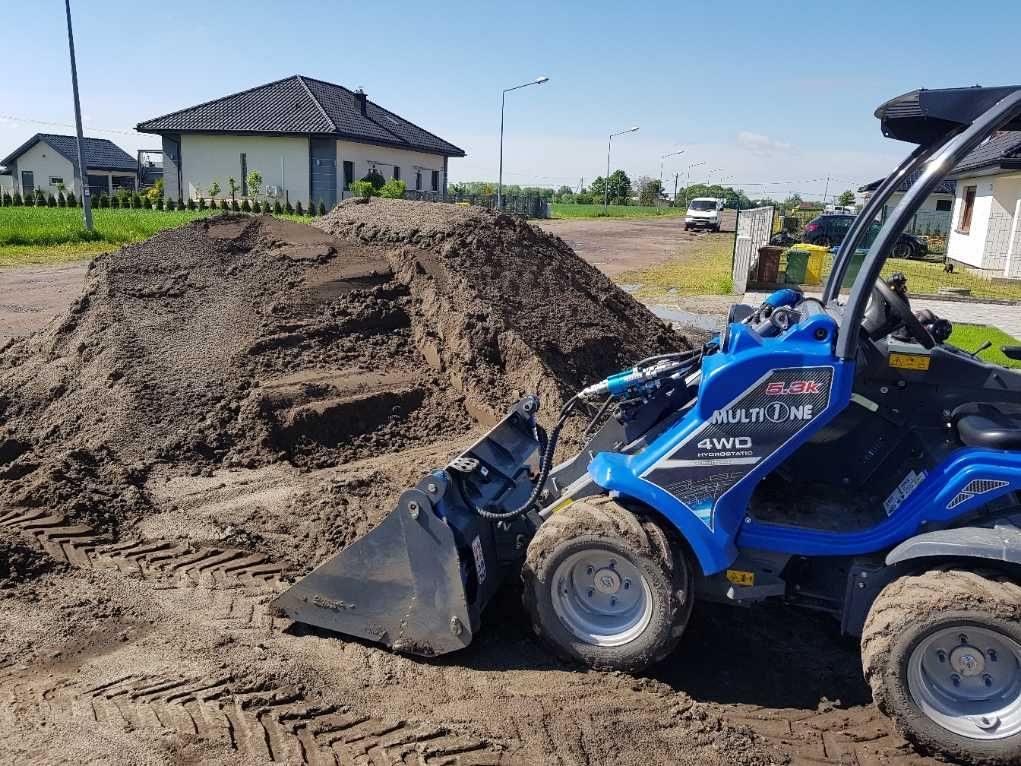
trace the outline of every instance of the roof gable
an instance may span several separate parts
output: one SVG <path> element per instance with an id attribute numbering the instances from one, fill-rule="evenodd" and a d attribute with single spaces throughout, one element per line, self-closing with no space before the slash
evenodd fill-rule
<path id="1" fill-rule="evenodd" d="M 341 86 L 311 78 L 295 75 L 290 77 L 155 118 L 138 124 L 138 131 L 154 133 L 198 132 L 240 134 L 260 134 L 332 135 L 366 143 L 375 143 L 451 156 L 464 156 L 463 150 L 368 100 L 364 115 L 353 92 Z"/>
<path id="2" fill-rule="evenodd" d="M 137 171 L 137 161 L 118 146 L 107 139 L 82 137 L 82 153 L 87 169 L 102 170 L 123 170 L 133 172 Z M 19 157 L 38 143 L 45 143 L 71 163 L 76 172 L 78 171 L 78 162 L 76 136 L 37 133 L 12 153 L 0 161 L 2 165 L 9 166 Z"/>
<path id="3" fill-rule="evenodd" d="M 930 194 L 943 194 L 953 196 L 956 192 L 956 181 L 943 178 L 937 185 Z M 893 193 L 905 193 L 921 175 L 921 171 L 915 171 L 906 175 L 897 186 Z M 862 193 L 876 191 L 885 179 L 879 179 L 866 185 L 859 187 L 858 191 Z"/>
<path id="4" fill-rule="evenodd" d="M 991 169 L 999 169 L 1007 162 L 1021 158 L 1021 131 L 1003 131 L 993 136 L 966 156 L 953 170 L 953 175 L 959 177 L 973 171 Z"/>

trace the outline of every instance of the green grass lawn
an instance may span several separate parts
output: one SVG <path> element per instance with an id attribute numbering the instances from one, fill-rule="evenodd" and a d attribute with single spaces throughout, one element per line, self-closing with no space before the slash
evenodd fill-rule
<path id="1" fill-rule="evenodd" d="M 1021 345 L 1021 341 L 996 328 L 985 325 L 977 325 L 956 323 L 948 342 L 966 351 L 973 352 L 981 346 L 987 340 L 991 342 L 992 346 L 978 355 L 982 360 L 1014 368 L 1021 368 L 1021 362 L 1009 359 L 999 350 L 1003 346 L 1016 346 Z"/>
<path id="2" fill-rule="evenodd" d="M 632 217 L 671 216 L 684 216 L 686 208 L 659 208 L 654 206 L 622 205 L 608 205 L 605 217 L 622 218 Z M 604 211 L 602 204 L 587 204 L 549 203 L 550 217 L 555 219 L 584 218 L 604 217 Z"/>
<path id="3" fill-rule="evenodd" d="M 732 255 L 734 238 L 732 234 L 704 236 L 698 239 L 693 252 L 687 252 L 685 256 L 642 270 L 625 272 L 613 277 L 617 283 L 642 285 L 635 294 L 640 298 L 664 296 L 669 292 L 676 295 L 715 295 L 730 294 L 732 287 Z"/>
<path id="4" fill-rule="evenodd" d="M 65 262 L 92 257 L 101 252 L 114 249 L 124 244 L 143 240 L 162 230 L 176 227 L 195 219 L 220 213 L 217 211 L 168 211 L 133 209 L 97 209 L 93 210 L 94 232 L 90 234 L 84 227 L 80 208 L 1 207 L 0 212 L 0 267 Z M 279 217 L 306 222 L 311 219 L 292 215 L 284 215 Z"/>

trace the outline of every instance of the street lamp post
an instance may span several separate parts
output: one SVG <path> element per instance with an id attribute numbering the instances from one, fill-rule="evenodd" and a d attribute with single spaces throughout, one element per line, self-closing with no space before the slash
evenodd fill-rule
<path id="1" fill-rule="evenodd" d="M 706 186 L 708 187 L 711 185 L 710 182 L 713 174 L 720 171 L 722 169 L 716 168 L 718 169 L 713 169 L 708 172 L 707 177 Z"/>
<path id="2" fill-rule="evenodd" d="M 607 171 L 604 180 L 604 213 L 607 213 L 608 199 L 608 187 L 610 172 L 610 159 L 612 142 L 612 138 L 618 136 L 638 131 L 639 127 L 634 125 L 634 127 L 615 133 L 611 133 L 608 140 L 607 163 Z"/>
<path id="3" fill-rule="evenodd" d="M 541 76 L 532 81 L 520 85 L 502 90 L 501 105 L 500 136 L 499 143 L 499 170 L 497 204 L 497 209 L 502 210 L 502 183 L 503 161 L 504 110 L 506 93 L 515 90 L 534 85 L 540 85 L 548 81 L 549 77 L 545 76 Z"/>
<path id="4" fill-rule="evenodd" d="M 686 179 L 686 183 L 684 191 L 684 203 L 687 204 L 687 191 L 690 186 L 690 182 L 691 172 L 692 168 L 700 166 L 706 164 L 703 160 L 702 162 L 693 163 L 689 164 L 687 168 Z M 676 198 L 675 201 L 676 204 Z"/>
<path id="5" fill-rule="evenodd" d="M 65 5 L 70 56 L 71 71 L 75 117 L 76 121 L 76 138 L 79 178 L 81 182 L 80 194 L 83 206 L 84 225 L 87 231 L 92 231 L 93 227 L 90 194 L 87 179 L 86 167 L 83 156 L 82 147 L 83 132 L 79 96 L 75 53 L 69 0 L 65 0 Z"/>
<path id="6" fill-rule="evenodd" d="M 662 191 L 663 176 L 664 162 L 665 158 L 682 154 L 686 151 L 684 150 L 678 151 L 662 155 L 661 157 L 660 176 L 660 187 Z"/>

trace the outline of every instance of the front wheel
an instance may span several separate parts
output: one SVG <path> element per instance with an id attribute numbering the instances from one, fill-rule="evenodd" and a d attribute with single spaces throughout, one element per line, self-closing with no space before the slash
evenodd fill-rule
<path id="1" fill-rule="evenodd" d="M 898 241 L 895 245 L 892 252 L 892 257 L 899 259 L 911 259 L 914 255 L 914 247 L 909 243 L 905 241 Z"/>
<path id="2" fill-rule="evenodd" d="M 960 761 L 998 766 L 1021 763 L 1021 586 L 999 575 L 948 569 L 899 578 L 882 591 L 871 608 L 862 635 L 862 658 L 864 672 L 880 711 L 891 717 L 906 737 L 928 751 L 940 753 Z"/>
<path id="3" fill-rule="evenodd" d="M 530 543 L 522 571 L 524 605 L 532 620 L 534 631 L 561 657 L 599 668 L 638 671 L 666 657 L 678 642 L 690 615 L 693 601 L 691 569 L 684 551 L 672 544 L 664 530 L 653 521 L 639 517 L 606 497 L 578 501 L 543 524 Z"/>

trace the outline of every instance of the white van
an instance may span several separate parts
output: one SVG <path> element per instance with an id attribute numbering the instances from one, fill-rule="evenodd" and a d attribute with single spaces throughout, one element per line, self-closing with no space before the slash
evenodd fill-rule
<path id="1" fill-rule="evenodd" d="M 695 198 L 690 201 L 685 216 L 685 231 L 695 228 L 710 229 L 715 232 L 720 231 L 721 217 L 725 200 L 716 198 Z"/>

